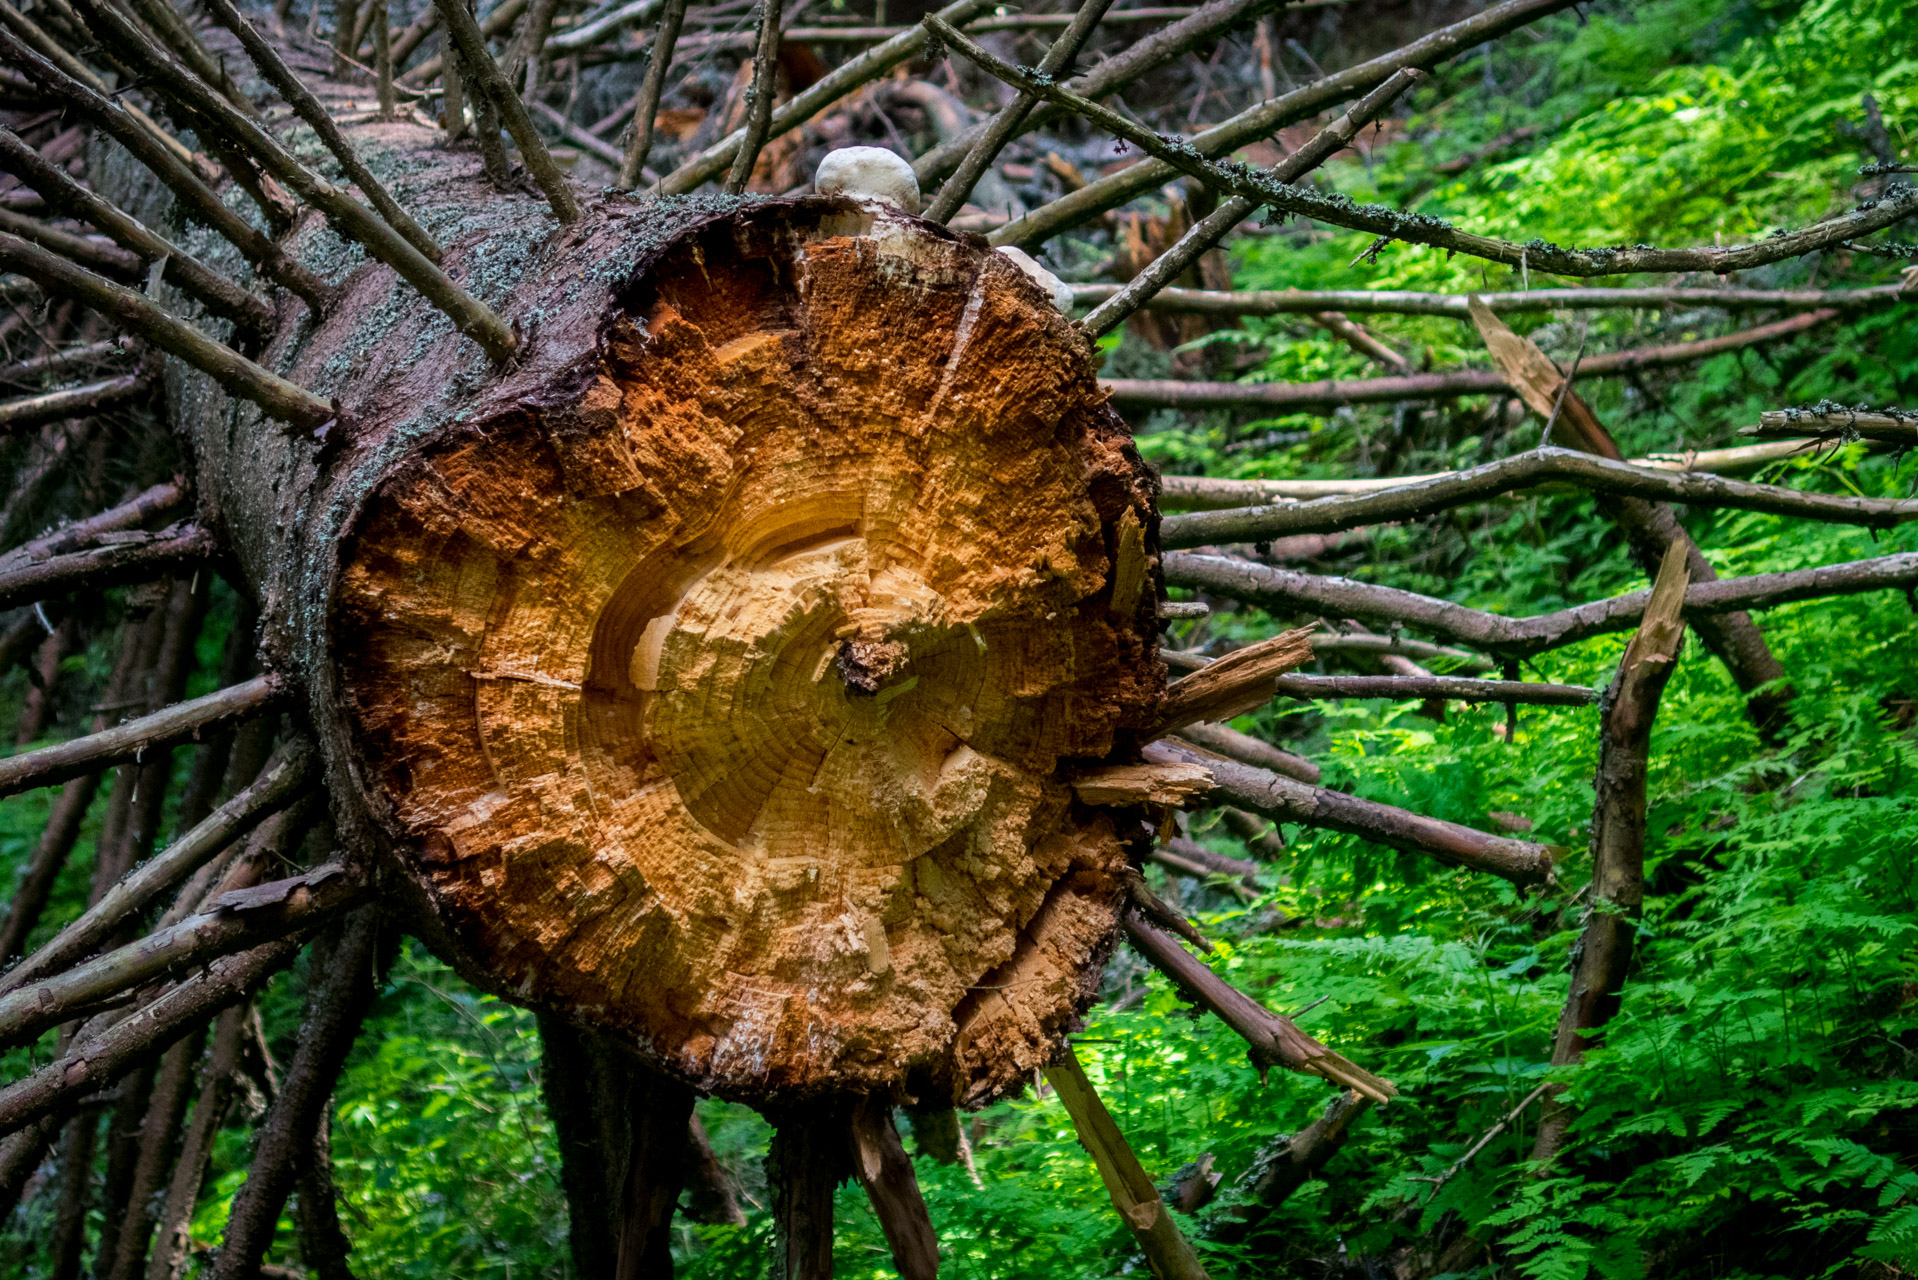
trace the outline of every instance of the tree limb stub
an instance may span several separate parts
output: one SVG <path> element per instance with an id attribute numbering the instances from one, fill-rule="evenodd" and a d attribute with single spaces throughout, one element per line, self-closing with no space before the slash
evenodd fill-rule
<path id="1" fill-rule="evenodd" d="M 127 874 L 62 931 L 0 978 L 0 998 L 64 967 L 110 940 L 124 922 L 297 795 L 312 780 L 313 766 L 310 750 L 298 747 L 273 763 L 254 782 L 188 831 L 161 853 Z"/>
<path id="2" fill-rule="evenodd" d="M 1273 820 L 1338 831 L 1392 847 L 1428 855 L 1444 863 L 1488 872 L 1523 888 L 1549 884 L 1553 877 L 1555 847 L 1486 834 L 1471 828 L 1327 789 L 1305 785 L 1271 772 L 1213 755 L 1173 739 L 1150 744 L 1144 752 L 1148 762 L 1201 764 L 1213 774 L 1213 799 L 1261 814 Z"/>
<path id="3" fill-rule="evenodd" d="M 277 704 L 288 692 L 277 677 L 262 676 L 100 732 L 0 760 L 0 797 L 30 788 L 53 785 L 88 772 L 136 759 L 145 751 L 187 741 L 208 730 L 255 716 Z"/>
<path id="4" fill-rule="evenodd" d="M 1165 1280 L 1209 1280 L 1207 1272 L 1171 1217 L 1156 1189 L 1098 1095 L 1069 1045 L 1062 1050 L 1059 1060 L 1046 1069 L 1046 1077 L 1070 1116 L 1081 1143 L 1093 1161 L 1120 1216 L 1145 1253 L 1155 1275 Z"/>
<path id="5" fill-rule="evenodd" d="M 1169 516 L 1161 521 L 1162 545 L 1172 550 L 1224 543 L 1262 541 L 1288 534 L 1333 532 L 1367 525 L 1419 519 L 1467 503 L 1484 501 L 1540 485 L 1569 483 L 1583 490 L 1635 498 L 1741 510 L 1875 528 L 1891 528 L 1918 518 L 1918 501 L 1819 494 L 1693 472 L 1674 473 L 1646 468 L 1572 449 L 1547 447 L 1457 472 L 1371 493 L 1232 510 L 1219 510 Z"/>
<path id="6" fill-rule="evenodd" d="M 1334 577 L 1303 574 L 1228 557 L 1170 551 L 1164 558 L 1167 583 L 1204 590 L 1282 612 L 1308 612 L 1331 617 L 1352 617 L 1370 622 L 1407 624 L 1465 645 L 1512 657 L 1526 657 L 1603 634 L 1633 629 L 1641 617 L 1650 591 L 1645 589 L 1529 618 L 1509 618 L 1417 593 Z M 1906 590 L 1918 585 L 1918 553 L 1901 553 L 1819 567 L 1755 575 L 1690 585 L 1684 598 L 1687 617 L 1765 608 L 1785 603 L 1882 590 Z"/>

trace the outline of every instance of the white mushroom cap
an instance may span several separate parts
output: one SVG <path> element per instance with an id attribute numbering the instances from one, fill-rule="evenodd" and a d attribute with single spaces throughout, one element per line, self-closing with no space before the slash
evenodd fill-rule
<path id="1" fill-rule="evenodd" d="M 1070 314 L 1073 303 L 1072 289 L 1060 279 L 1019 248 L 1007 245 L 998 247 L 997 252 L 1004 255 L 1028 275 L 1051 299 L 1055 307 L 1063 313 Z"/>
<path id="2" fill-rule="evenodd" d="M 815 191 L 823 195 L 844 195 L 860 201 L 882 201 L 896 206 L 908 214 L 917 214 L 921 207 L 920 189 L 911 165 L 893 152 L 879 147 L 855 146 L 835 150 L 827 154 L 818 167 L 814 182 Z"/>

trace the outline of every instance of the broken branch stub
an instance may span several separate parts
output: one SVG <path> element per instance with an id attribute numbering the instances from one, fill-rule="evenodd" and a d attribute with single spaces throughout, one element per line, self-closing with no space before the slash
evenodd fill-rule
<path id="1" fill-rule="evenodd" d="M 647 255 L 594 304 L 547 317 L 525 364 L 382 473 L 365 472 L 328 629 L 344 716 L 325 736 L 365 784 L 364 812 L 402 861 L 427 933 L 469 973 L 517 998 L 622 1037 L 695 1088 L 766 1105 L 821 1093 L 895 1091 L 937 1105 L 981 1102 L 1032 1079 L 1092 997 L 1124 903 L 1125 846 L 1114 817 L 1073 790 L 1088 761 L 1130 762 L 1159 705 L 1150 476 L 1099 390 L 1086 343 L 1015 264 L 958 236 L 876 204 L 814 199 L 593 206 L 548 276 L 567 279 L 608 246 L 647 236 Z M 400 411 L 379 400 L 362 430 L 371 438 Z"/>

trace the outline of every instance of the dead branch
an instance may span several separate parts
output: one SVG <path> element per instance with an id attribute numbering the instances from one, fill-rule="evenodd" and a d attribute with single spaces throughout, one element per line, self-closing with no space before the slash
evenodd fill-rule
<path id="1" fill-rule="evenodd" d="M 1569 993 L 1555 1036 L 1552 1065 L 1563 1066 L 1581 1061 L 1602 1027 L 1617 1013 L 1633 954 L 1644 889 L 1644 852 L 1650 736 L 1662 691 L 1676 667 L 1685 632 L 1679 613 L 1689 577 L 1685 548 L 1676 544 L 1666 553 L 1641 623 L 1606 694 L 1591 839 L 1592 877 L 1585 927 L 1574 949 Z M 1559 1098 L 1563 1085 L 1548 1089 L 1532 1159 L 1549 1164 L 1564 1143 L 1571 1115 Z"/>
<path id="2" fill-rule="evenodd" d="M 1062 1049 L 1058 1061 L 1046 1069 L 1046 1076 L 1072 1120 L 1079 1139 L 1096 1166 L 1119 1215 L 1141 1246 L 1155 1275 L 1165 1280 L 1209 1280 L 1207 1272 L 1167 1211 L 1156 1188 L 1101 1101 L 1069 1044 Z"/>
<path id="3" fill-rule="evenodd" d="M 375 993 L 374 957 L 380 923 L 377 909 L 368 906 L 347 919 L 329 952 L 323 978 L 315 983 L 308 1000 L 300 1041 L 271 1107 L 261 1124 L 246 1182 L 235 1195 L 220 1249 L 210 1270 L 212 1280 L 250 1280 L 271 1243 L 284 1204 L 306 1162 L 306 1149 L 331 1097 L 339 1072 Z"/>
<path id="4" fill-rule="evenodd" d="M 1762 290 L 1728 287 L 1562 288 L 1476 294 L 1497 315 L 1591 309 L 1694 309 L 1869 310 L 1899 301 L 1901 284 L 1849 289 Z M 1167 287 L 1146 303 L 1148 310 L 1226 316 L 1314 315 L 1328 311 L 1439 316 L 1468 320 L 1467 295 L 1385 290 L 1347 290 L 1325 291 L 1283 290 L 1229 292 Z M 1115 296 L 1124 286 L 1109 284 L 1073 284 L 1074 305 L 1095 306 Z"/>
<path id="5" fill-rule="evenodd" d="M 1220 201 L 1218 208 L 1199 221 L 1116 295 L 1097 307 L 1079 322 L 1087 333 L 1096 337 L 1112 330 L 1174 280 L 1257 209 L 1254 203 L 1240 195 Z M 1352 105 L 1336 122 L 1322 129 L 1268 172 L 1273 181 L 1293 182 L 1326 162 L 1349 143 L 1366 124 L 1376 119 L 1426 75 L 1415 68 L 1404 68 Z"/>
<path id="6" fill-rule="evenodd" d="M 461 57 L 472 70 L 482 91 L 490 98 L 519 149 L 524 163 L 545 197 L 557 220 L 564 226 L 579 221 L 580 205 L 536 130 L 517 91 L 507 81 L 487 49 L 484 34 L 462 0 L 434 0 L 441 13 L 441 21 L 456 44 Z M 502 354 L 489 350 L 496 360 L 503 360 L 512 353 L 512 336 L 490 311 L 486 313 L 500 329 L 494 340 L 503 335 L 507 341 Z M 483 306 L 474 300 L 472 306 Z"/>
<path id="7" fill-rule="evenodd" d="M 1204 765 L 1213 774 L 1213 798 L 1263 815 L 1272 820 L 1349 833 L 1386 846 L 1431 856 L 1441 862 L 1494 874 L 1522 888 L 1551 883 L 1555 850 L 1550 846 L 1490 835 L 1473 829 L 1325 788 L 1307 786 L 1271 772 L 1212 755 L 1173 738 L 1149 745 L 1144 752 L 1147 761 Z"/>
<path id="8" fill-rule="evenodd" d="M 338 1217 L 338 1196 L 331 1159 L 331 1099 L 320 1107 L 309 1154 L 297 1180 L 295 1215 L 300 1242 L 301 1257 L 315 1280 L 356 1280 L 347 1260 L 353 1248 Z"/>
<path id="9" fill-rule="evenodd" d="M 919 54 L 929 40 L 925 29 L 917 26 L 840 66 L 772 112 L 765 136 L 774 138 L 805 123 L 828 106 Z M 665 176 L 655 188 L 661 194 L 685 194 L 727 171 L 745 138 L 744 128 L 732 132 Z M 992 6 L 993 0 L 957 0 L 938 11 L 941 18 L 961 25 Z"/>
<path id="10" fill-rule="evenodd" d="M 1025 88 L 996 112 L 922 215 L 933 222 L 948 223 L 967 200 L 976 184 L 1023 124 L 1041 95 Z M 1047 81 L 1069 73 L 1081 49 L 1113 0 L 1082 0 L 1066 30 L 1049 46 L 1034 75 Z M 962 52 L 979 47 L 935 14 L 924 20 L 927 28 Z"/>
<path id="11" fill-rule="evenodd" d="M 14 362 L 0 367 L 0 383 L 18 385 L 39 383 L 43 378 L 54 377 L 78 370 L 89 370 L 99 362 L 112 360 L 124 353 L 116 339 L 83 344 L 54 351 L 47 354 Z"/>
<path id="12" fill-rule="evenodd" d="M 144 751 L 185 741 L 209 729 L 255 716 L 277 705 L 288 692 L 283 682 L 274 676 L 263 676 L 103 731 L 0 761 L 0 796 L 35 787 L 53 785 L 84 773 L 135 759 Z"/>
<path id="13" fill-rule="evenodd" d="M 176 1280 L 184 1266 L 189 1242 L 187 1230 L 212 1153 L 213 1144 L 236 1086 L 247 1013 L 244 1005 L 225 1009 L 213 1023 L 212 1047 L 200 1075 L 193 1116 L 179 1150 L 165 1200 L 160 1209 L 145 1280 Z"/>
<path id="14" fill-rule="evenodd" d="M 1594 690 L 1580 686 L 1550 683 L 1426 676 L 1339 676 L 1295 674 L 1280 676 L 1276 683 L 1277 695 L 1297 699 L 1336 698 L 1409 700 L 1414 699 L 1434 699 L 1473 702 L 1513 702 L 1531 705 L 1575 707 L 1597 704 L 1600 695 Z"/>
<path id="15" fill-rule="evenodd" d="M 631 140 L 622 158 L 617 183 L 619 189 L 629 191 L 637 186 L 651 149 L 659 105 L 687 7 L 687 0 L 666 0 L 652 44 L 651 57 L 635 108 Z"/>
<path id="16" fill-rule="evenodd" d="M 95 414 L 137 399 L 153 387 L 153 378 L 142 372 L 8 401 L 0 402 L 0 432 L 14 432 L 58 421 Z"/>
<path id="17" fill-rule="evenodd" d="M 1529 618 L 1508 618 L 1429 596 L 1337 577 L 1310 575 L 1225 557 L 1171 551 L 1164 558 L 1168 584 L 1195 588 L 1281 612 L 1305 612 L 1332 617 L 1353 617 L 1374 623 L 1411 625 L 1456 642 L 1511 657 L 1525 657 L 1603 634 L 1632 629 L 1640 619 L 1650 591 L 1642 590 Z M 1918 585 L 1918 553 L 1904 553 L 1805 569 L 1691 584 L 1685 598 L 1686 618 L 1880 590 L 1907 590 Z"/>
<path id="18" fill-rule="evenodd" d="M 35 81 L 50 96 L 67 105 L 115 139 L 172 191 L 190 217 L 205 224 L 233 245 L 264 275 L 289 289 L 317 314 L 327 310 L 332 289 L 297 263 L 273 240 L 261 233 L 211 191 L 191 164 L 191 153 L 176 155 L 127 107 L 21 43 L 12 32 L 0 31 L 0 55 Z"/>
<path id="19" fill-rule="evenodd" d="M 311 431 L 332 420 L 335 414 L 326 402 L 172 316 L 139 293 L 100 277 L 23 240 L 0 233 L 0 264 L 34 280 L 50 293 L 79 301 L 132 334 L 146 339 L 162 350 L 203 371 L 232 394 L 260 405 L 270 416 Z"/>
<path id="20" fill-rule="evenodd" d="M 1229 1243 L 1243 1239 L 1306 1182 L 1318 1174 L 1342 1148 L 1355 1122 L 1372 1106 L 1372 1100 L 1354 1091 L 1347 1091 L 1334 1098 L 1319 1117 L 1298 1133 L 1278 1137 L 1259 1151 L 1248 1170 L 1235 1185 L 1235 1203 L 1214 1219 L 1207 1237 Z"/>
<path id="21" fill-rule="evenodd" d="M 1918 441 L 1918 414 L 1899 412 L 1878 412 L 1822 406 L 1809 409 L 1795 408 L 1763 412 L 1758 427 L 1742 428 L 1739 434 L 1771 439 L 1811 436 L 1819 440 L 1842 440 L 1863 439 L 1908 446 Z"/>
<path id="22" fill-rule="evenodd" d="M 175 1153 L 180 1128 L 191 1098 L 191 1089 L 204 1037 L 191 1033 L 164 1053 L 140 1130 L 138 1153 L 125 1199 L 125 1214 L 116 1236 L 114 1254 L 95 1270 L 102 1280 L 138 1280 L 152 1234 L 156 1197 L 160 1192 Z"/>
<path id="23" fill-rule="evenodd" d="M 373 256 L 395 270 L 498 363 L 512 356 L 518 343 L 502 320 L 489 308 L 462 289 L 402 235 L 340 189 L 316 175 L 254 121 L 213 93 L 205 84 L 170 59 L 110 5 L 100 0 L 76 0 L 95 34 L 120 51 L 152 78 L 148 81 L 161 96 L 207 118 L 234 145 L 241 148 L 302 200 L 320 210 L 339 233 L 361 244 Z"/>
<path id="24" fill-rule="evenodd" d="M 156 579 L 169 573 L 202 565 L 216 553 L 215 539 L 209 532 L 193 525 L 175 525 L 154 533 L 131 532 L 100 534 L 95 545 L 34 561 L 7 557 L 0 566 L 0 608 L 13 608 L 74 591 Z M 0 776 L 7 765 L 0 764 Z"/>
<path id="25" fill-rule="evenodd" d="M 86 189 L 57 166 L 49 163 L 10 130 L 0 130 L 0 165 L 40 193 L 50 206 L 93 224 L 146 263 L 166 259 L 166 270 L 174 282 L 209 308 L 253 334 L 263 334 L 271 323 L 272 311 L 264 302 L 99 196 Z"/>
<path id="26" fill-rule="evenodd" d="M 1185 725 L 1177 731 L 1181 738 L 1222 756 L 1272 771 L 1314 786 L 1321 780 L 1321 769 L 1313 762 L 1223 724 L 1199 722 Z"/>
<path id="27" fill-rule="evenodd" d="M 831 1280 L 833 1273 L 832 1249 L 835 1188 L 847 1172 L 847 1118 L 842 1107 L 822 1106 L 778 1116 L 765 1164 L 771 1188 L 777 1252 L 772 1274 L 775 1280 Z"/>
<path id="28" fill-rule="evenodd" d="M 72 1104 L 128 1072 L 155 1059 L 182 1036 L 253 991 L 272 974 L 293 960 L 304 939 L 279 939 L 241 954 L 218 958 L 202 970 L 126 1016 L 81 1036 L 66 1054 L 0 1091 L 0 1134 L 8 1134 Z"/>
<path id="29" fill-rule="evenodd" d="M 13 986 L 0 1000 L 0 1046 L 26 1042 L 48 1027 L 90 1013 L 151 982 L 280 937 L 307 932 L 365 898 L 368 885 L 336 863 L 291 878 L 230 893 L 214 901 L 209 910 L 50 977 Z"/>
<path id="30" fill-rule="evenodd" d="M 1397 1094 L 1396 1087 L 1341 1057 L 1299 1029 L 1289 1018 L 1277 1015 L 1221 979 L 1209 967 L 1186 951 L 1171 935 L 1153 926 L 1134 910 L 1123 919 L 1129 940 L 1149 962 L 1159 969 L 1189 998 L 1211 1011 L 1247 1041 L 1249 1055 L 1262 1074 L 1271 1066 L 1317 1075 L 1382 1102 Z"/>
<path id="31" fill-rule="evenodd" d="M 491 10 L 481 24 L 482 31 L 489 40 L 504 36 L 510 30 L 527 8 L 528 0 L 505 0 Z M 431 20 L 424 16 L 395 41 L 394 61 L 396 65 L 404 62 L 417 46 L 418 42 L 439 25 L 438 8 L 429 6 L 427 13 Z M 435 55 L 406 73 L 401 79 L 415 86 L 423 86 L 442 75 L 444 68 L 444 55 Z M 448 77 L 447 93 L 449 101 L 453 99 L 458 76 Z M 420 32 L 413 44 L 407 46 L 405 38 L 416 30 Z"/>
<path id="32" fill-rule="evenodd" d="M 209 14 L 236 37 L 264 78 L 273 85 L 339 163 L 348 180 L 356 186 L 388 224 L 434 264 L 441 260 L 441 249 L 398 204 L 362 162 L 357 152 L 341 133 L 330 112 L 303 83 L 274 48 L 243 15 L 231 0 L 205 0 Z"/>
<path id="33" fill-rule="evenodd" d="M 731 195 L 746 191 L 761 150 L 769 135 L 776 89 L 777 57 L 783 0 L 757 0 L 759 15 L 758 32 L 752 66 L 752 77 L 745 96 L 746 117 L 739 141 L 722 189 Z"/>
<path id="34" fill-rule="evenodd" d="M 143 266 L 140 258 L 124 249 L 83 233 L 61 229 L 36 218 L 0 208 L 0 229 L 42 246 L 94 270 L 124 279 L 137 278 Z"/>
<path id="35" fill-rule="evenodd" d="M 1269 100 L 1195 136 L 1188 144 L 1194 156 L 1221 156 L 1366 93 L 1406 67 L 1428 68 L 1568 6 L 1572 0 L 1508 0 L 1468 19 L 1433 31 L 1408 45 Z M 1164 184 L 1181 170 L 1161 160 L 1147 159 L 1110 176 L 1102 177 L 996 230 L 988 237 L 994 245 L 1011 244 L 1029 248 Z M 1125 82 L 1117 79 L 1097 93 L 1092 86 L 1075 83 L 1067 87 L 1090 99 L 1099 97 Z"/>
<path id="36" fill-rule="evenodd" d="M 67 783 L 54 805 L 36 843 L 34 853 L 10 900 L 4 925 L 0 927 L 0 963 L 10 959 L 22 948 L 45 909 L 60 871 L 64 868 L 80 833 L 81 826 L 99 786 L 100 774 L 90 773 Z"/>
<path id="37" fill-rule="evenodd" d="M 1582 490 L 1640 499 L 1738 510 L 1884 529 L 1918 519 L 1918 501 L 1807 493 L 1785 487 L 1729 479 L 1700 472 L 1675 473 L 1644 468 L 1577 450 L 1547 446 L 1469 469 L 1367 494 L 1257 507 L 1166 516 L 1161 525 L 1161 544 L 1170 550 L 1231 542 L 1258 542 L 1289 534 L 1334 532 L 1369 525 L 1422 519 L 1458 506 L 1548 484 L 1571 484 Z"/>
<path id="38" fill-rule="evenodd" d="M 1155 846 L 1148 856 L 1149 861 L 1173 873 L 1203 882 L 1222 881 L 1225 888 L 1243 901 L 1255 901 L 1259 895 L 1255 874 L 1257 870 L 1256 864 L 1242 862 L 1215 854 L 1192 840 L 1173 838 Z"/>
<path id="39" fill-rule="evenodd" d="M 890 1098 L 870 1094 L 854 1103 L 849 1119 L 852 1171 L 866 1192 L 889 1245 L 900 1280 L 934 1280 L 938 1270 L 939 1244 L 910 1160 L 904 1150 L 892 1118 Z"/>

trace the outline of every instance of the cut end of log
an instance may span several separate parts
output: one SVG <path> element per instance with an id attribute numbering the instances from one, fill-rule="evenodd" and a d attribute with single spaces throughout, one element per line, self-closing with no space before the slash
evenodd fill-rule
<path id="1" fill-rule="evenodd" d="M 390 476 L 366 507 L 342 574 L 332 633 L 365 786 L 456 959 L 501 992 L 622 1035 L 693 1087 L 746 1101 L 886 1090 L 932 1105 L 979 1104 L 1032 1078 L 1089 1001 L 1123 901 L 1123 836 L 1107 812 L 1074 796 L 1073 779 L 1099 762 L 1131 763 L 1164 693 L 1153 651 L 1157 567 L 1151 477 L 1098 389 L 1086 344 L 1017 266 L 932 225 L 882 209 L 822 199 L 753 205 L 682 232 L 610 304 L 594 360 L 507 413 L 443 434 Z"/>

